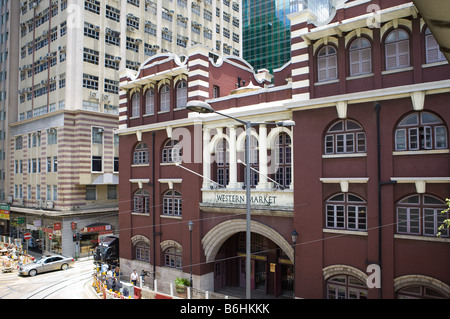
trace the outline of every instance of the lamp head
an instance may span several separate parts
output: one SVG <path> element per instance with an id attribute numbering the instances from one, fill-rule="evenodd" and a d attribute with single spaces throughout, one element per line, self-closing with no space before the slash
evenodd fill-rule
<path id="1" fill-rule="evenodd" d="M 188 110 L 200 113 L 213 113 L 215 112 L 209 104 L 203 101 L 199 101 L 193 100 L 195 101 L 189 101 L 186 106 L 186 110 L 187 108 Z"/>
<path id="2" fill-rule="evenodd" d="M 276 125 L 280 127 L 291 127 L 295 126 L 295 122 L 291 120 L 284 120 L 286 121 L 282 121 L 276 122 Z"/>

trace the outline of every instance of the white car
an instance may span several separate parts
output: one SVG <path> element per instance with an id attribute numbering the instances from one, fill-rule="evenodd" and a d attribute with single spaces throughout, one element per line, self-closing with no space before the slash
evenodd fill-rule
<path id="1" fill-rule="evenodd" d="M 18 275 L 24 275 L 35 276 L 36 274 L 56 270 L 65 270 L 74 264 L 74 258 L 67 257 L 60 255 L 47 255 L 39 258 L 31 263 L 23 265 L 19 268 Z"/>

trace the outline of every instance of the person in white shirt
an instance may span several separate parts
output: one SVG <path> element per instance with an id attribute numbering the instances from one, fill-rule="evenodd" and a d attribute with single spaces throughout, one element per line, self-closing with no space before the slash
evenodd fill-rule
<path id="1" fill-rule="evenodd" d="M 136 286 L 137 285 L 137 281 L 139 277 L 136 271 L 137 270 L 134 270 L 130 277 L 130 281 Z"/>

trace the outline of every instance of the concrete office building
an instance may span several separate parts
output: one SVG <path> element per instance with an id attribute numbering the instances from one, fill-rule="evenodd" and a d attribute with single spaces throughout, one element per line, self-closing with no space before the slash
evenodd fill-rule
<path id="1" fill-rule="evenodd" d="M 19 20 L 19 5 L 18 1 L 4 0 L 0 2 L 0 202 L 5 202 L 9 189 L 9 184 L 11 172 L 9 168 L 9 142 L 8 138 L 9 134 L 9 123 L 17 121 L 17 115 L 16 108 L 18 100 L 17 90 L 18 84 L 18 75 L 16 71 L 18 68 L 18 46 L 19 36 L 16 31 Z M 10 224 L 11 222 L 9 214 L 1 214 L 0 221 L 0 235 L 9 235 Z"/>
<path id="2" fill-rule="evenodd" d="M 25 223 L 17 227 L 20 233 L 31 231 L 34 238 L 41 240 L 40 249 L 70 255 L 83 255 L 90 251 L 93 243 L 100 237 L 109 234 L 118 234 L 117 201 L 118 167 L 118 140 L 113 131 L 118 127 L 119 85 L 118 69 L 137 70 L 140 64 L 151 55 L 172 50 L 182 55 L 191 44 L 202 43 L 223 54 L 241 55 L 240 4 L 235 1 L 179 1 L 105 0 L 29 0 L 20 2 L 19 49 L 19 82 L 16 120 L 11 122 L 10 155 L 11 184 L 7 198 L 13 217 L 26 217 Z M 75 243 L 72 239 L 77 232 L 83 235 L 83 241 Z"/>

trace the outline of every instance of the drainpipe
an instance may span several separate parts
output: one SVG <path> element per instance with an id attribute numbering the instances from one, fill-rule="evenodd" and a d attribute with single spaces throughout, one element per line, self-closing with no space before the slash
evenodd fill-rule
<path id="1" fill-rule="evenodd" d="M 380 268 L 380 282 L 382 285 L 382 276 L 383 272 L 382 261 L 382 226 L 383 228 L 382 219 L 382 209 L 381 207 L 382 203 L 382 186 L 396 184 L 396 181 L 382 182 L 381 177 L 381 149 L 380 126 L 380 114 L 381 106 L 379 102 L 377 102 L 375 108 L 376 113 L 377 131 L 377 170 L 378 192 L 378 264 Z M 383 288 L 381 285 L 379 292 L 379 298 L 382 299 L 383 295 Z"/>
<path id="2" fill-rule="evenodd" d="M 156 243 L 155 245 L 157 235 L 156 231 L 155 218 L 156 220 L 155 201 L 155 132 L 152 132 L 152 177 L 153 181 L 151 182 L 152 188 L 152 195 L 153 199 L 152 200 L 153 204 L 152 206 L 153 212 L 152 216 L 153 224 L 152 226 L 153 230 L 153 284 L 154 284 L 156 277 Z"/>

